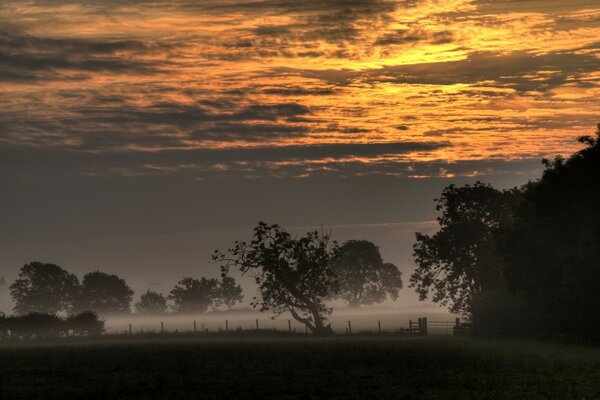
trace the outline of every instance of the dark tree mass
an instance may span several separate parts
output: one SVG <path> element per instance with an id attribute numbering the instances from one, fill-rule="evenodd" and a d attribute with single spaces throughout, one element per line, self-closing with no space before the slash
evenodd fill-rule
<path id="1" fill-rule="evenodd" d="M 417 234 L 413 253 L 417 268 L 411 278 L 411 284 L 424 299 L 431 294 L 434 301 L 449 305 L 451 311 L 461 313 L 472 318 L 475 328 L 481 333 L 515 332 L 542 332 L 596 339 L 600 333 L 600 323 L 592 317 L 600 305 L 597 293 L 600 284 L 600 124 L 595 136 L 584 136 L 579 139 L 586 147 L 566 159 L 559 157 L 552 161 L 543 160 L 546 168 L 541 179 L 529 183 L 518 189 L 501 191 L 482 183 L 460 187 L 451 185 L 444 190 L 436 208 L 443 213 L 438 219 L 441 229 L 432 236 Z"/>
<path id="2" fill-rule="evenodd" d="M 146 293 L 142 294 L 139 302 L 136 303 L 135 306 L 137 312 L 143 314 L 161 314 L 166 312 L 168 308 L 167 302 L 167 298 L 160 293 L 149 290 L 147 290 Z"/>
<path id="3" fill-rule="evenodd" d="M 333 261 L 331 268 L 337 279 L 337 292 L 332 296 L 342 298 L 351 307 L 356 307 L 362 305 L 369 305 L 383 302 L 386 298 L 397 299 L 399 291 L 402 287 L 401 273 L 393 263 L 384 263 L 378 247 L 371 242 L 364 240 L 351 240 L 346 242 L 341 246 L 338 258 Z"/>
<path id="4" fill-rule="evenodd" d="M 210 309 L 215 309 L 218 305 L 218 282 L 215 278 L 209 279 L 204 277 L 198 279 L 187 277 L 179 281 L 177 285 L 172 289 L 168 298 L 174 302 L 173 310 L 182 313 L 190 312 L 203 313 Z"/>
<path id="5" fill-rule="evenodd" d="M 94 271 L 84 275 L 81 285 L 79 294 L 76 299 L 75 308 L 80 311 L 94 311 L 103 315 L 118 314 L 125 314 L 130 312 L 130 306 L 133 296 L 133 291 L 124 280 L 113 274 L 109 274 L 99 271 Z"/>
<path id="6" fill-rule="evenodd" d="M 79 283 L 76 276 L 69 273 L 57 265 L 37 262 L 33 262 L 23 266 L 20 271 L 19 277 L 14 283 L 10 285 L 10 292 L 15 302 L 14 312 L 21 315 L 34 312 L 41 313 L 55 314 L 61 312 L 67 312 L 71 311 L 74 298 L 78 295 Z"/>
<path id="7" fill-rule="evenodd" d="M 452 312 L 469 315 L 474 298 L 484 292 L 498 287 L 502 281 L 502 260 L 496 249 L 496 234 L 511 221 L 513 210 L 521 195 L 519 190 L 500 191 L 486 184 L 479 183 L 459 187 L 451 185 L 444 189 L 435 208 L 443 214 L 437 219 L 441 229 L 432 236 L 416 233 L 416 242 L 413 247 L 416 269 L 411 278 L 411 286 L 415 287 L 422 300 L 431 295 L 433 301 L 449 306 Z"/>
<path id="8" fill-rule="evenodd" d="M 218 294 L 218 300 L 217 302 L 219 305 L 223 305 L 230 309 L 235 305 L 243 300 L 244 297 L 241 286 L 237 283 L 233 277 L 227 276 L 223 276 L 219 283 Z"/>
<path id="9" fill-rule="evenodd" d="M 586 147 L 567 159 L 557 158 L 551 162 L 545 161 L 546 169 L 541 179 L 527 186 L 525 191 L 524 200 L 515 215 L 514 222 L 500 239 L 502 253 L 506 261 L 506 274 L 513 290 L 523 295 L 543 318 L 541 329 L 565 333 L 582 333 L 595 336 L 600 334 L 600 321 L 594 317 L 600 306 L 598 291 L 600 287 L 600 124 L 595 136 L 585 136 L 579 139 Z"/>

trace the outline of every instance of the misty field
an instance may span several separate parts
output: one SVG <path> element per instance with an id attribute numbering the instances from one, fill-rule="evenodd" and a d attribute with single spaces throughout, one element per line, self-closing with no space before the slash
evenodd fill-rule
<path id="1" fill-rule="evenodd" d="M 245 399 L 558 399 L 600 399 L 600 349 L 554 344 L 508 341 L 496 341 L 467 338 L 438 338 L 378 336 L 318 338 L 310 337 L 145 337 L 20 342 L 0 342 L 0 399 L 192 399 L 240 398 Z"/>

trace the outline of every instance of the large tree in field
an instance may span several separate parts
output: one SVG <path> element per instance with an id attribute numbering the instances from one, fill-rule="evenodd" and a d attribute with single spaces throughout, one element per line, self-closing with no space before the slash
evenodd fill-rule
<path id="1" fill-rule="evenodd" d="M 333 297 L 338 297 L 346 301 L 350 307 L 356 307 L 362 305 L 369 305 L 383 302 L 386 298 L 397 299 L 399 291 L 402 287 L 401 273 L 395 265 L 390 263 L 384 263 L 378 247 L 371 242 L 364 240 L 351 240 L 346 242 L 340 247 L 339 256 L 332 264 L 332 270 L 336 276 L 338 283 L 337 293 Z"/>
<path id="2" fill-rule="evenodd" d="M 127 284 L 125 280 L 113 274 L 109 274 L 99 271 L 94 271 L 84 275 L 76 305 L 77 311 L 93 311 L 103 315 L 125 314 L 131 311 L 130 307 L 133 296 L 133 291 Z"/>
<path id="3" fill-rule="evenodd" d="M 579 138 L 586 147 L 567 159 L 558 158 L 551 162 L 545 160 L 546 168 L 541 179 L 531 184 L 525 192 L 525 198 L 516 215 L 514 223 L 501 238 L 501 249 L 506 261 L 506 271 L 513 290 L 525 296 L 544 318 L 544 328 L 561 333 L 575 333 L 598 337 L 600 333 L 600 321 L 594 317 L 600 308 L 599 290 L 600 286 L 600 124 L 596 134 Z"/>
<path id="4" fill-rule="evenodd" d="M 212 260 L 222 263 L 222 270 L 225 275 L 232 268 L 237 268 L 244 274 L 250 274 L 258 285 L 259 295 L 253 299 L 251 304 L 262 311 L 271 310 L 276 317 L 287 310 L 298 321 L 304 324 L 312 332 L 318 334 L 329 334 L 333 333 L 327 322 L 327 316 L 332 310 L 325 305 L 325 300 L 336 284 L 335 276 L 331 270 L 331 265 L 338 254 L 338 245 L 331 241 L 329 235 L 316 231 L 310 232 L 299 238 L 294 237 L 277 225 L 269 225 L 261 221 L 254 229 L 253 237 L 250 242 L 236 241 L 233 247 L 225 253 L 216 250 Z"/>
<path id="5" fill-rule="evenodd" d="M 219 290 L 219 283 L 217 279 L 203 277 L 199 279 L 187 277 L 179 281 L 177 285 L 171 290 L 168 298 L 174 302 L 173 308 L 176 312 L 187 313 L 185 312 L 204 313 L 210 308 L 214 309 L 218 306 Z"/>
<path id="6" fill-rule="evenodd" d="M 15 304 L 14 311 L 20 315 L 37 312 L 42 313 L 55 314 L 61 312 L 70 312 L 73 300 L 77 293 L 79 283 L 77 277 L 57 265 L 37 262 L 33 262 L 23 266 L 20 271 L 18 279 L 10 285 L 10 292 Z"/>
<path id="7" fill-rule="evenodd" d="M 143 314 L 161 314 L 167 312 L 167 298 L 160 293 L 151 290 L 147 290 L 146 293 L 142 294 L 139 302 L 136 303 L 135 306 L 137 312 Z"/>
<path id="8" fill-rule="evenodd" d="M 511 222 L 515 206 L 521 198 L 521 192 L 517 190 L 500 191 L 486 184 L 478 182 L 473 185 L 459 187 L 452 185 L 445 188 L 437 202 L 436 209 L 442 213 L 437 219 L 440 227 L 439 231 L 432 236 L 416 233 L 416 242 L 413 246 L 413 253 L 416 269 L 409 280 L 423 301 L 430 295 L 433 301 L 448 306 L 452 312 L 468 315 L 475 299 L 486 290 L 495 290 L 504 284 L 505 280 L 502 274 L 502 260 L 497 250 L 496 234 Z"/>

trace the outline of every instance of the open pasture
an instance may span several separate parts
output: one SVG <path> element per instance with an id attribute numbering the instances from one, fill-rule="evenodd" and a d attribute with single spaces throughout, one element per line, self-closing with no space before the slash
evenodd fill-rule
<path id="1" fill-rule="evenodd" d="M 556 344 L 447 337 L 427 337 L 363 336 L 322 338 L 310 337 L 246 337 L 153 336 L 107 337 L 97 339 L 74 339 L 0 342 L 0 399 L 203 399 L 224 398 L 257 399 L 579 399 L 600 399 L 600 349 Z"/>

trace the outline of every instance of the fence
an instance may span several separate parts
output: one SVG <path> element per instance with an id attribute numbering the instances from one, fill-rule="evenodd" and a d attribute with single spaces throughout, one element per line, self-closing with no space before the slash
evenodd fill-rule
<path id="1" fill-rule="evenodd" d="M 108 334 L 164 334 L 183 333 L 204 334 L 227 333 L 258 333 L 263 332 L 295 334 L 310 334 L 308 328 L 303 324 L 291 319 L 282 319 L 274 320 L 270 319 L 234 320 L 224 319 L 220 321 L 210 320 L 205 321 L 199 320 L 192 320 L 185 322 L 167 322 L 143 323 L 139 324 L 129 323 L 125 325 L 113 326 L 106 330 Z M 469 325 L 457 318 L 453 321 L 429 321 L 427 317 L 420 317 L 417 321 L 409 320 L 408 326 L 390 327 L 389 321 L 376 320 L 369 324 L 363 322 L 356 324 L 351 319 L 344 322 L 338 321 L 330 326 L 335 333 L 348 335 L 359 334 L 399 334 L 409 336 L 442 335 L 461 335 L 467 333 Z"/>

